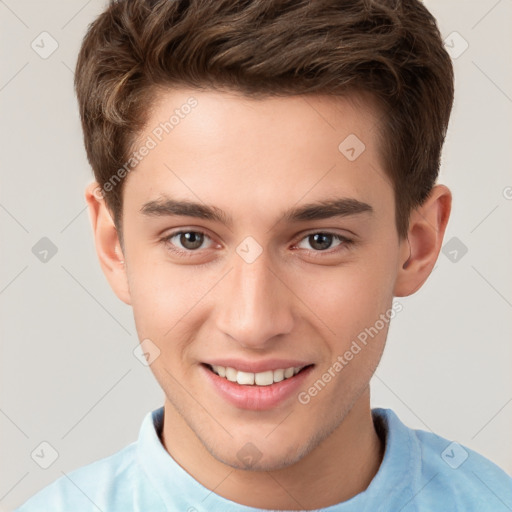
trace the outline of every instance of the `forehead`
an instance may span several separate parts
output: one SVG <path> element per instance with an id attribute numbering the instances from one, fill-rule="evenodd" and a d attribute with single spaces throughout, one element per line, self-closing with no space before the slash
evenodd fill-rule
<path id="1" fill-rule="evenodd" d="M 191 145 L 195 150 L 228 151 L 234 155 L 239 149 L 233 142 L 245 142 L 251 145 L 240 148 L 245 152 L 251 148 L 251 155 L 255 155 L 263 147 L 269 149 L 292 150 L 298 154 L 310 152 L 313 147 L 321 148 L 320 140 L 326 141 L 324 145 L 340 142 L 346 135 L 355 134 L 365 143 L 373 143 L 378 133 L 377 123 L 381 114 L 378 100 L 368 93 L 362 92 L 341 96 L 311 95 L 283 96 L 273 96 L 254 99 L 234 91 L 224 91 L 184 89 L 162 90 L 156 96 L 152 105 L 151 113 L 142 136 L 150 134 L 160 142 L 171 134 L 181 143 L 178 149 L 189 150 Z M 279 144 L 292 143 L 284 147 Z M 338 144 L 333 145 L 336 151 Z"/>
<path id="2" fill-rule="evenodd" d="M 252 99 L 237 93 L 188 89 L 162 91 L 154 102 L 148 122 L 133 148 L 135 152 L 144 146 L 150 146 L 133 171 L 128 174 L 123 203 L 140 209 L 144 204 L 163 195 L 207 203 L 237 214 L 237 207 L 257 219 L 269 218 L 293 204 L 319 199 L 346 197 L 369 203 L 378 203 L 392 198 L 392 185 L 383 170 L 378 141 L 378 109 L 370 96 L 333 97 L 313 95 Z"/>

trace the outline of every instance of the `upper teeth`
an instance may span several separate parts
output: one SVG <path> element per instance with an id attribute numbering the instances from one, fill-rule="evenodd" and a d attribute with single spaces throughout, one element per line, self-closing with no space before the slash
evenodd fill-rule
<path id="1" fill-rule="evenodd" d="M 225 367 L 216 365 L 212 365 L 213 371 L 218 375 L 232 382 L 236 382 L 241 385 L 252 385 L 267 386 L 291 377 L 298 373 L 303 367 L 291 367 L 284 369 L 269 370 L 267 371 L 256 373 L 239 371 L 231 367 Z"/>

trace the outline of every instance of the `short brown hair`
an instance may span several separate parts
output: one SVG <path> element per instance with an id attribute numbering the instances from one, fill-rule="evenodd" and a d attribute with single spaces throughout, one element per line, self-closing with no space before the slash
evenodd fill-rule
<path id="1" fill-rule="evenodd" d="M 427 198 L 438 176 L 441 152 L 452 108 L 454 89 L 453 66 L 443 44 L 435 19 L 420 0 L 111 0 L 110 5 L 89 27 L 80 51 L 76 68 L 75 81 L 87 155 L 121 237 L 123 180 L 118 186 L 103 188 L 109 179 L 124 165 L 136 139 L 148 121 L 151 103 L 158 91 L 170 87 L 235 90 L 251 97 L 321 94 L 344 96 L 359 92 L 370 93 L 380 107 L 379 132 L 383 165 L 394 186 L 397 230 L 401 238 L 406 237 L 410 212 Z"/>

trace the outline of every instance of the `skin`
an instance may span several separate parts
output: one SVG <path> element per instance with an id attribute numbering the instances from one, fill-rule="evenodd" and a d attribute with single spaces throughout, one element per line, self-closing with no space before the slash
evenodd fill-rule
<path id="1" fill-rule="evenodd" d="M 123 191 L 123 247 L 107 206 L 96 192 L 97 183 L 90 184 L 86 192 L 99 260 L 109 283 L 118 297 L 133 308 L 139 340 L 149 338 L 161 351 L 150 367 L 166 396 L 162 442 L 169 454 L 200 483 L 227 499 L 249 506 L 273 509 L 315 509 L 344 501 L 365 490 L 380 467 L 384 447 L 375 430 L 371 415 L 369 382 L 381 358 L 387 335 L 387 325 L 306 405 L 299 403 L 296 394 L 268 411 L 253 411 L 237 408 L 224 400 L 204 377 L 199 364 L 214 357 L 233 357 L 253 361 L 272 358 L 295 358 L 315 364 L 302 390 L 307 390 L 349 348 L 353 340 L 392 306 L 393 297 L 409 296 L 424 284 L 438 257 L 451 207 L 451 192 L 443 185 L 436 185 L 425 203 L 411 213 L 408 239 L 398 239 L 393 188 L 384 171 L 378 143 L 377 121 L 379 112 L 370 97 L 330 98 L 317 95 L 253 100 L 234 93 L 179 89 L 160 93 L 140 141 L 192 95 L 199 103 L 127 176 Z M 353 198 L 371 205 L 373 212 L 335 218 L 287 223 L 281 213 L 290 208 L 335 197 Z M 144 204 L 163 195 L 213 205 L 234 218 L 232 227 L 216 221 L 183 216 L 147 216 L 140 211 Z M 179 227 L 207 234 L 200 249 L 189 249 L 178 236 L 165 243 L 161 239 Z M 352 132 L 363 141 L 367 149 L 354 161 L 349 161 L 337 147 Z M 260 244 L 262 252 L 250 265 L 235 250 L 248 235 Z M 322 252 L 308 234 L 331 232 L 354 240 L 349 246 L 333 237 L 330 246 Z M 256 446 L 262 457 L 247 470 L 236 454 L 249 442 Z M 169 250 L 172 245 L 193 255 L 180 257 Z"/>

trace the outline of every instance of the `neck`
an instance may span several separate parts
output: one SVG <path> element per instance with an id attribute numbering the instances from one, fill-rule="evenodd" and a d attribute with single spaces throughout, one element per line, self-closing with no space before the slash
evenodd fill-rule
<path id="1" fill-rule="evenodd" d="M 384 454 L 384 445 L 375 431 L 370 407 L 368 387 L 338 427 L 315 448 L 298 462 L 285 468 L 273 471 L 252 471 L 235 469 L 217 460 L 209 453 L 170 403 L 166 400 L 162 436 L 162 443 L 174 460 L 200 483 L 220 496 L 240 504 L 257 508 L 289 510 L 298 509 L 308 510 L 327 507 L 348 500 L 366 489 L 379 469 Z M 179 444 L 172 441 L 180 438 Z"/>

